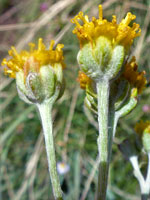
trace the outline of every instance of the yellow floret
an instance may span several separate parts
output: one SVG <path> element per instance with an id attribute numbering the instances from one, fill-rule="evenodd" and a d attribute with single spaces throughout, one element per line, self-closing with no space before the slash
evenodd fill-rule
<path id="1" fill-rule="evenodd" d="M 86 89 L 86 86 L 91 84 L 92 80 L 84 73 L 80 71 L 79 72 L 77 81 L 80 83 L 80 88 L 85 89 Z"/>
<path id="2" fill-rule="evenodd" d="M 41 66 L 50 64 L 53 67 L 55 63 L 60 63 L 64 68 L 64 64 L 63 60 L 64 60 L 62 48 L 65 46 L 63 44 L 59 44 L 57 45 L 55 50 L 53 50 L 54 43 L 53 39 L 50 44 L 49 50 L 46 50 L 46 48 L 43 42 L 42 38 L 39 38 L 38 43 L 38 47 L 39 48 L 35 49 L 35 44 L 33 43 L 29 43 L 30 49 L 29 51 L 23 50 L 19 53 L 16 51 L 15 47 L 12 47 L 10 51 L 8 52 L 9 54 L 12 58 L 8 60 L 5 59 L 7 58 L 4 58 L 1 64 L 3 65 L 7 65 L 7 68 L 4 69 L 5 74 L 7 74 L 11 77 L 14 78 L 16 77 L 16 73 L 21 70 L 24 71 L 25 76 L 27 75 L 29 71 L 39 72 L 39 70 Z"/>
<path id="3" fill-rule="evenodd" d="M 146 128 L 147 130 L 150 134 L 150 121 L 143 122 L 142 119 L 140 122 L 136 124 L 134 130 L 135 128 L 136 133 L 140 134 L 141 136 Z"/>
<path id="4" fill-rule="evenodd" d="M 90 22 L 87 15 L 83 16 L 83 12 L 79 12 L 79 14 L 72 19 L 71 22 L 76 24 L 76 26 L 73 31 L 74 34 L 76 34 L 80 42 L 80 46 L 82 47 L 85 43 L 89 42 L 93 45 L 98 37 L 100 36 L 104 36 L 111 40 L 112 44 L 115 45 L 120 44 L 122 45 L 128 50 L 132 43 L 133 43 L 133 39 L 140 35 L 141 31 L 140 27 L 139 29 L 139 24 L 133 23 L 132 27 L 129 26 L 130 22 L 136 18 L 136 16 L 131 14 L 132 13 L 127 13 L 127 16 L 119 23 L 121 24 L 117 24 L 116 17 L 117 16 L 112 16 L 112 21 L 110 22 L 105 19 L 103 19 L 103 14 L 102 7 L 103 6 L 99 5 L 99 19 L 96 19 L 94 16 Z M 83 23 L 82 25 L 77 21 L 81 20 Z"/>
<path id="5" fill-rule="evenodd" d="M 137 63 L 136 62 L 136 58 L 133 56 L 130 62 L 126 63 L 124 72 L 123 73 L 123 77 L 127 80 L 128 80 L 131 85 L 135 88 L 137 88 L 138 92 L 138 94 L 141 94 L 143 90 L 144 89 L 147 82 L 145 77 L 144 74 L 145 76 L 145 71 L 139 72 L 137 71 L 138 67 Z"/>

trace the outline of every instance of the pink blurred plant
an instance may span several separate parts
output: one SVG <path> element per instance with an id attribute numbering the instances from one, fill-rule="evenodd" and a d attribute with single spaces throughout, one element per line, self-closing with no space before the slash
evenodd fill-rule
<path id="1" fill-rule="evenodd" d="M 43 12 L 47 10 L 48 8 L 48 3 L 46 2 L 44 2 L 40 4 L 40 11 Z"/>
<path id="2" fill-rule="evenodd" d="M 142 107 L 143 112 L 148 113 L 150 112 L 150 105 L 146 104 Z"/>

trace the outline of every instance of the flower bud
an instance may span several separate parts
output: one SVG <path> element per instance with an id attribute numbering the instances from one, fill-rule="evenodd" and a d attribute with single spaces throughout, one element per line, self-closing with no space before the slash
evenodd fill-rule
<path id="1" fill-rule="evenodd" d="M 45 101 L 49 101 L 57 91 L 57 96 L 62 94 L 63 88 L 63 65 L 64 67 L 63 58 L 63 53 L 61 49 L 64 46 L 60 44 L 57 45 L 56 50 L 53 50 L 54 41 L 52 40 L 48 51 L 42 41 L 40 37 L 38 45 L 38 49 L 34 49 L 34 44 L 30 42 L 30 51 L 20 51 L 20 55 L 13 46 L 11 51 L 9 51 L 9 55 L 13 58 L 9 60 L 4 59 L 1 65 L 7 65 L 8 68 L 5 68 L 5 73 L 10 75 L 10 77 L 16 78 L 16 82 L 18 93 L 21 99 L 28 103 L 42 103 Z"/>
<path id="2" fill-rule="evenodd" d="M 113 16 L 112 22 L 110 22 L 103 18 L 103 12 L 102 7 L 103 6 L 99 5 L 99 17 L 97 20 L 94 16 L 90 22 L 87 15 L 84 16 L 82 12 L 81 12 L 76 16 L 71 21 L 76 24 L 76 26 L 73 31 L 74 34 L 76 34 L 80 42 L 80 46 L 81 48 L 78 54 L 77 59 L 81 70 L 94 80 L 97 81 L 104 79 L 110 80 L 116 78 L 122 70 L 123 64 L 126 56 L 134 39 L 139 36 L 141 31 L 138 24 L 134 23 L 132 27 L 129 26 L 130 22 L 136 18 L 136 16 L 129 13 L 127 15 L 118 25 L 117 23 L 116 16 Z M 79 22 L 80 19 L 83 22 L 82 25 Z"/>
<path id="3" fill-rule="evenodd" d="M 124 61 L 124 49 L 123 47 L 118 45 L 114 48 L 108 39 L 102 36 L 97 39 L 96 44 L 92 47 L 90 43 L 87 44 L 83 46 L 83 47 L 79 52 L 77 58 L 79 65 L 80 69 L 90 77 L 93 79 L 98 81 L 100 79 L 104 78 L 108 78 L 109 80 L 115 78 L 121 69 L 122 65 Z"/>

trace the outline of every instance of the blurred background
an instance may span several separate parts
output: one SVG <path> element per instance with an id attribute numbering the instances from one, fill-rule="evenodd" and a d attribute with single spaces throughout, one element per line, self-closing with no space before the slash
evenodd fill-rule
<path id="1" fill-rule="evenodd" d="M 136 57 L 139 65 L 139 69 L 147 71 L 147 78 L 150 83 L 150 0 L 106 0 L 102 1 L 94 0 L 62 0 L 58 1 L 54 0 L 0 0 L 0 61 L 8 55 L 8 51 L 13 44 L 19 52 L 19 50 L 28 48 L 28 43 L 32 41 L 36 43 L 40 36 L 44 39 L 44 43 L 48 46 L 51 39 L 54 39 L 58 43 L 65 43 L 64 52 L 66 67 L 64 74 L 66 82 L 66 89 L 64 95 L 55 105 L 53 110 L 54 128 L 54 133 L 57 155 L 57 165 L 64 194 L 64 200 L 92 200 L 96 191 L 97 177 L 97 145 L 96 141 L 98 134 L 96 117 L 85 109 L 83 105 L 85 94 L 80 88 L 76 80 L 78 75 L 78 65 L 76 60 L 76 56 L 79 49 L 79 44 L 76 36 L 72 32 L 74 25 L 70 23 L 70 19 L 74 17 L 78 12 L 82 10 L 90 16 L 98 16 L 98 5 L 102 3 L 104 11 L 104 18 L 111 20 L 112 15 L 117 15 L 118 22 L 130 11 L 137 16 L 136 23 L 140 24 L 142 31 L 141 36 L 136 39 L 131 51 Z M 2 67 L 0 67 L 0 155 L 0 200 L 44 200 L 53 199 L 48 172 L 47 162 L 42 132 L 39 116 L 35 107 L 27 104 L 20 100 L 17 94 L 15 80 L 8 77 L 4 76 Z M 134 111 L 124 118 L 120 119 L 113 147 L 113 152 L 110 170 L 108 193 L 108 200 L 140 200 L 140 192 L 138 183 L 134 177 L 132 168 L 129 162 L 124 159 L 118 148 L 118 144 L 129 135 L 134 133 L 134 124 L 141 119 L 148 120 L 150 115 L 150 89 L 148 86 L 140 96 L 138 105 Z M 143 173 L 145 172 L 147 162 L 146 157 L 142 154 L 141 162 Z"/>

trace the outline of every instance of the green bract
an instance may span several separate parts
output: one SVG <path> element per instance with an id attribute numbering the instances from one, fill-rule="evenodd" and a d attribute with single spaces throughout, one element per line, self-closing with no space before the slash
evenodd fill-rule
<path id="1" fill-rule="evenodd" d="M 101 79 L 106 79 L 110 80 L 116 77 L 120 71 L 121 71 L 124 60 L 125 55 L 123 46 L 119 45 L 113 47 L 112 43 L 105 37 L 101 36 L 96 40 L 95 46 L 90 43 L 88 43 L 82 47 L 78 54 L 77 59 L 81 70 L 88 75 L 88 76 L 97 81 Z"/>
<path id="2" fill-rule="evenodd" d="M 58 64 L 57 63 L 55 68 L 55 66 L 53 67 L 49 65 L 41 67 L 38 73 L 36 72 L 29 72 L 26 78 L 24 75 L 24 72 L 22 71 L 16 73 L 16 82 L 19 95 L 21 99 L 28 103 L 42 103 L 45 101 L 49 101 L 49 100 L 54 94 L 56 89 L 59 90 L 58 94 L 60 93 L 63 87 L 61 86 L 63 82 L 63 79 L 62 66 Z"/>

